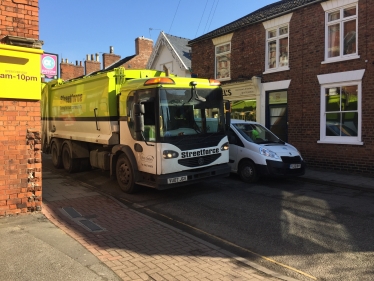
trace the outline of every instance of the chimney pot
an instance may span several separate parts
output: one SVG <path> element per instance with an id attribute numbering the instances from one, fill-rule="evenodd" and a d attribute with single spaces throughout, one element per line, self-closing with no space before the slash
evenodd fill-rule
<path id="1" fill-rule="evenodd" d="M 98 53 L 94 54 L 96 55 L 96 61 L 99 62 L 99 54 Z"/>
<path id="2" fill-rule="evenodd" d="M 110 54 L 113 54 L 114 50 L 113 46 L 110 46 Z"/>
<path id="3" fill-rule="evenodd" d="M 90 59 L 90 57 L 88 53 L 86 56 L 86 61 L 89 61 Z"/>
<path id="4" fill-rule="evenodd" d="M 91 60 L 94 61 L 94 56 L 95 55 L 91 54 Z"/>

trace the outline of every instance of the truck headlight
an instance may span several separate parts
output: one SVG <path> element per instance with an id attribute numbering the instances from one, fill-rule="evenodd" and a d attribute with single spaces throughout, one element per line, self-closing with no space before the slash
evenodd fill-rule
<path id="1" fill-rule="evenodd" d="M 229 148 L 229 143 L 228 142 L 224 143 L 221 147 L 221 151 L 228 150 Z"/>
<path id="2" fill-rule="evenodd" d="M 261 147 L 259 149 L 260 154 L 271 158 L 278 159 L 280 158 L 276 153 L 268 149 Z"/>
<path id="3" fill-rule="evenodd" d="M 164 151 L 163 152 L 163 157 L 164 159 L 168 159 L 177 158 L 179 156 L 178 152 L 170 150 L 166 150 Z"/>

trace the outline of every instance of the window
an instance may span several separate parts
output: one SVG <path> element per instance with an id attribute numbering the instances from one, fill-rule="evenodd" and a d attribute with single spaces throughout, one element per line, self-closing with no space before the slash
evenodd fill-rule
<path id="1" fill-rule="evenodd" d="M 321 86 L 321 113 L 320 142 L 325 143 L 358 144 L 362 144 L 361 139 L 361 81 L 364 71 L 360 70 L 354 71 L 322 75 L 318 76 Z M 337 83 L 323 83 L 329 81 Z M 353 81 L 352 78 L 358 79 Z"/>
<path id="2" fill-rule="evenodd" d="M 230 78 L 230 71 L 231 51 L 231 43 L 229 42 L 230 43 L 226 43 L 219 45 L 215 46 L 216 69 L 216 79 L 221 80 L 229 80 Z"/>
<path id="3" fill-rule="evenodd" d="M 273 70 L 284 70 L 289 69 L 288 64 L 289 66 L 289 28 L 288 24 L 286 25 L 280 26 L 267 30 L 266 33 L 267 42 L 266 49 L 266 71 Z"/>
<path id="4" fill-rule="evenodd" d="M 357 4 L 352 5 L 333 9 L 335 10 L 326 11 L 326 32 L 325 62 L 343 60 L 358 58 L 357 43 Z"/>

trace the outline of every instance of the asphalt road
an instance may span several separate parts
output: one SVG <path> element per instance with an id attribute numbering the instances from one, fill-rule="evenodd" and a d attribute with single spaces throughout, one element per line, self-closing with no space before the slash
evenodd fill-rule
<path id="1" fill-rule="evenodd" d="M 374 193 L 370 193 L 295 180 L 279 180 L 265 179 L 250 185 L 242 182 L 234 175 L 223 179 L 218 178 L 198 184 L 169 190 L 159 191 L 143 187 L 139 193 L 130 195 L 121 192 L 115 180 L 111 179 L 108 173 L 97 170 L 92 170 L 68 175 L 73 178 L 91 185 L 99 190 L 116 198 L 132 208 L 193 234 L 241 256 L 247 258 L 271 269 L 300 280 L 361 280 L 374 280 Z M 53 170 L 49 157 L 43 157 L 43 166 Z M 59 173 L 68 174 L 62 170 L 54 170 Z"/>

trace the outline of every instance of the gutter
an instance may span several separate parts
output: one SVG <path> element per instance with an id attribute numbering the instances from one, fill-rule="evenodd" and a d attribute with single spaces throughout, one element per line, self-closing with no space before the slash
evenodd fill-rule
<path id="1" fill-rule="evenodd" d="M 305 4 L 301 6 L 295 7 L 289 10 L 267 17 L 267 18 L 256 21 L 249 24 L 223 33 L 217 36 L 208 36 L 204 38 L 199 40 L 198 38 L 194 40 L 189 41 L 187 45 L 188 47 L 192 47 L 192 45 L 198 42 L 213 38 L 219 37 L 233 32 L 240 29 L 254 24 L 259 23 L 278 17 L 292 12 L 298 9 L 306 7 L 310 5 L 315 4 L 321 2 L 330 1 L 328 0 L 317 0 L 306 4 Z"/>

